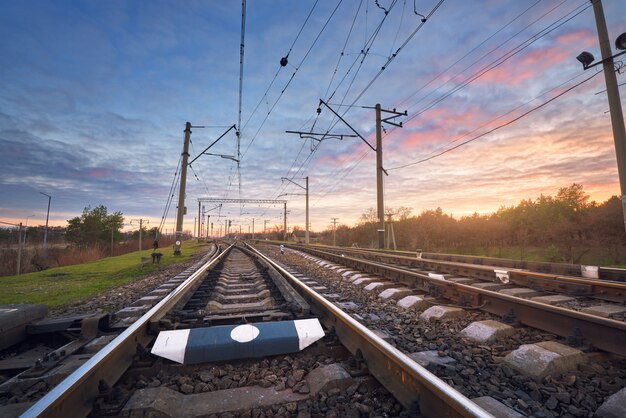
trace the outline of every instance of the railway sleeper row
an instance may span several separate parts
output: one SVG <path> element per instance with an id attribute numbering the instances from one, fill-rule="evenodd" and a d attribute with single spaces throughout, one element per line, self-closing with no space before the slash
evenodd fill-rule
<path id="1" fill-rule="evenodd" d="M 457 387 L 462 387 L 469 378 L 474 380 L 473 385 L 480 386 L 476 378 L 482 374 L 486 380 L 490 372 L 483 372 L 480 365 L 473 367 L 458 367 L 476 354 L 485 353 L 489 359 L 495 353 L 497 361 L 488 366 L 511 374 L 511 379 L 528 385 L 504 395 L 491 384 L 491 389 L 481 389 L 483 395 L 491 393 L 498 399 L 478 399 L 481 406 L 498 416 L 509 413 L 513 416 L 522 416 L 519 411 L 534 416 L 557 416 L 561 413 L 572 416 L 586 416 L 591 413 L 599 417 L 626 416 L 626 363 L 622 357 L 600 351 L 590 343 L 589 336 L 574 327 L 569 338 L 559 339 L 552 335 L 525 329 L 524 324 L 509 311 L 494 320 L 467 305 L 459 306 L 443 293 L 427 293 L 428 287 L 424 289 L 392 279 L 386 275 L 373 274 L 366 268 L 359 269 L 346 257 L 323 258 L 304 255 L 312 262 L 338 279 L 315 279 L 331 290 L 341 294 L 339 304 L 350 310 L 351 314 L 369 327 L 380 327 L 377 332 L 395 345 L 406 350 L 407 354 Z M 563 388 L 555 390 L 548 384 L 553 380 L 558 389 L 563 374 L 568 385 L 593 375 L 599 372 L 601 376 L 590 382 L 600 382 L 602 389 L 590 387 L 588 392 L 613 394 L 600 406 L 597 399 L 571 399 Z M 463 341 L 460 346 L 467 345 L 463 355 L 456 353 L 433 330 L 442 328 L 447 331 L 454 328 L 454 338 Z M 406 328 L 397 324 L 398 316 L 408 324 L 420 324 L 428 330 L 425 337 L 421 332 L 412 336 L 398 330 Z M 607 338 L 624 341 L 623 323 L 610 321 L 619 325 Z M 533 336 L 528 343 L 515 347 L 510 341 L 520 341 L 516 336 L 520 333 Z M 544 387 L 555 391 L 549 396 L 529 388 L 541 387 L 541 382 L 549 382 Z M 538 399 L 549 405 L 541 409 L 531 410 L 528 404 Z M 549 314 L 535 315 L 549 322 L 563 320 Z M 517 403 L 502 404 L 505 395 L 518 399 Z M 387 327 L 381 319 L 386 309 L 394 314 L 387 316 Z M 411 341 L 430 340 L 435 343 L 414 345 Z M 463 390 L 467 396 L 474 397 L 476 390 Z M 607 365 L 612 372 L 607 374 L 600 364 Z M 358 301 L 354 294 L 365 296 L 365 300 Z M 541 303 L 549 311 L 556 308 Z M 585 392 L 584 388 L 576 393 L 576 397 Z M 468 314 L 478 320 L 466 320 Z M 539 329 L 551 328 L 541 323 Z M 524 318 L 529 314 L 521 312 L 520 317 Z M 276 253 L 276 249 L 269 248 L 270 253 Z M 387 306 L 378 311 L 377 306 Z M 457 368 L 465 376 L 458 375 Z M 295 269 L 302 269 L 298 263 Z"/>

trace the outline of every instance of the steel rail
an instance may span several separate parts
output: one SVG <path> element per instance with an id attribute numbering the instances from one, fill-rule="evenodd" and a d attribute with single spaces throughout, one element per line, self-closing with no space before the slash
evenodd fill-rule
<path id="1" fill-rule="evenodd" d="M 569 276 L 574 277 L 581 277 L 581 264 L 571 264 L 535 261 L 506 259 L 492 257 L 426 252 L 421 252 L 422 259 L 426 260 L 454 262 L 487 266 L 493 266 L 511 269 L 525 270 L 534 272 Z M 317 246 L 326 249 L 334 249 L 354 252 L 359 251 L 363 253 L 375 253 L 384 254 L 392 256 L 397 256 L 415 257 L 416 251 L 387 250 L 377 249 L 345 247 L 337 247 L 322 245 Z M 599 279 L 604 280 L 610 280 L 622 282 L 626 281 L 626 269 L 613 267 L 607 267 L 599 266 Z"/>
<path id="2" fill-rule="evenodd" d="M 348 257 L 315 249 L 310 247 L 306 247 L 301 250 L 331 261 L 386 278 L 398 281 L 410 287 L 418 288 L 428 293 L 452 300 L 462 306 L 479 307 L 486 311 L 503 317 L 507 316 L 516 320 L 520 323 L 564 337 L 581 336 L 594 346 L 604 351 L 626 357 L 626 345 L 622 344 L 626 336 L 626 322 L 618 321 L 503 294 L 496 292 L 431 277 L 425 274 L 398 267 L 357 258 Z"/>
<path id="3" fill-rule="evenodd" d="M 308 287 L 282 267 L 253 247 L 245 244 L 298 287 L 312 304 L 312 309 L 321 315 L 320 319 L 328 327 L 333 329 L 343 345 L 354 354 L 360 351 L 367 363 L 369 371 L 406 407 L 425 417 L 493 417 L 491 415 L 433 374 L 414 361 L 338 308 L 332 303 Z"/>
<path id="4" fill-rule="evenodd" d="M 105 381 L 110 387 L 117 381 L 130 365 L 139 345 L 145 346 L 155 337 L 149 333 L 149 323 L 156 317 L 162 316 L 173 307 L 185 296 L 186 292 L 202 279 L 205 272 L 216 265 L 232 247 L 232 245 L 220 254 L 217 246 L 212 259 L 203 265 L 187 279 L 112 341 L 56 386 L 29 409 L 23 413 L 20 417 L 56 417 L 60 418 L 86 416 L 88 415 L 99 392 L 100 380 Z"/>
<path id="5" fill-rule="evenodd" d="M 374 252 L 343 248 L 330 247 L 323 250 L 334 253 L 364 255 L 379 261 L 390 260 L 395 264 L 441 271 L 445 273 L 462 275 L 483 280 L 496 280 L 496 271 L 505 271 L 509 282 L 537 290 L 567 294 L 575 296 L 582 296 L 597 297 L 621 303 L 626 300 L 626 283 L 566 276 L 524 270 L 517 268 L 509 268 L 497 266 L 475 265 L 460 262 L 437 260 L 404 256 L 378 252 Z M 290 245 L 288 246 L 306 251 L 310 248 L 314 250 L 317 248 L 311 247 Z"/>

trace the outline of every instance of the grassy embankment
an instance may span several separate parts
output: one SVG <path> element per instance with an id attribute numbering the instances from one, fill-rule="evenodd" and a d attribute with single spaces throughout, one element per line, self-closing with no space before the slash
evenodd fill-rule
<path id="1" fill-rule="evenodd" d="M 55 268 L 42 271 L 15 276 L 0 277 L 0 304 L 31 303 L 44 304 L 51 308 L 58 307 L 92 297 L 103 292 L 134 281 L 161 268 L 187 260 L 199 251 L 206 247 L 206 243 L 198 243 L 194 241 L 184 241 L 182 248 L 182 255 L 178 257 L 173 257 L 173 247 L 158 249 L 163 255 L 160 264 L 152 264 L 151 257 L 149 262 L 142 265 L 140 257 L 150 257 L 152 250 L 139 251 L 82 264 Z"/>

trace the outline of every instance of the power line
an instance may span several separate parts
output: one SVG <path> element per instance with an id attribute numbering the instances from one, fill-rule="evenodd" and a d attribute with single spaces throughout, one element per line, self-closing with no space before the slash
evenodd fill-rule
<path id="1" fill-rule="evenodd" d="M 393 61 L 397 56 L 400 52 L 425 24 L 428 19 L 433 15 L 444 2 L 446 0 L 440 0 L 426 16 L 417 27 L 405 40 L 399 48 L 390 56 L 386 62 L 379 71 L 354 100 L 352 103 L 352 105 L 358 101 L 362 96 L 373 84 L 378 78 Z"/>
<path id="2" fill-rule="evenodd" d="M 522 16 L 543 0 L 537 0 L 537 1 L 515 17 L 477 45 L 467 52 L 460 58 L 453 63 L 449 65 L 446 69 L 440 72 L 434 77 L 420 88 L 398 104 L 399 108 L 401 106 L 429 85 L 440 77 L 447 72 L 457 64 L 475 51 L 499 33 L 505 29 Z M 493 50 L 488 53 L 494 52 Z M 453 76 L 452 79 L 455 77 L 457 76 Z M 465 70 L 462 70 L 460 73 Z"/>
<path id="3" fill-rule="evenodd" d="M 428 104 L 417 111 L 410 117 L 406 120 L 406 124 L 439 103 L 494 69 L 501 65 L 516 55 L 520 53 L 534 43 L 560 27 L 580 14 L 590 7 L 590 5 L 581 5 L 573 11 L 558 19 L 537 33 L 508 51 L 504 55 L 485 66 L 468 77 L 459 84 L 446 92 L 438 98 L 433 100 Z M 584 7 L 573 15 L 564 20 L 567 16 L 577 11 L 580 7 Z"/>
<path id="4" fill-rule="evenodd" d="M 284 93 L 294 79 L 296 74 L 307 58 L 333 17 L 341 4 L 343 0 L 339 0 L 339 1 L 331 14 L 326 21 L 300 62 L 296 67 L 294 71 L 289 79 L 286 84 L 281 91 L 278 97 L 272 105 L 264 119 L 242 155 L 241 158 L 245 156 L 248 150 L 253 143 L 262 128 L 269 117 L 269 116 L 282 97 Z"/>
<path id="5" fill-rule="evenodd" d="M 344 75 L 331 95 L 325 100 L 328 101 L 332 98 L 348 76 L 355 64 L 359 61 L 359 58 L 362 54 L 363 56 L 355 73 L 342 98 L 341 103 L 345 100 L 365 60 L 369 54 L 369 50 L 377 39 L 383 25 L 389 15 L 389 12 L 387 12 L 382 18 L 368 40 L 366 34 L 366 37 L 364 46 L 359 54 L 352 63 Z M 301 165 L 298 170 L 294 175 L 295 178 L 312 160 L 312 157 L 319 147 L 320 146 L 314 148 Z M 338 120 L 334 115 L 329 127 L 326 132 L 327 133 L 335 126 L 339 119 Z M 389 7 L 388 11 L 392 10 L 398 2 L 394 0 Z M 368 8 L 366 5 L 366 27 L 367 25 L 367 18 Z M 349 37 L 346 40 L 342 54 L 348 41 Z M 311 129 L 312 133 L 315 123 Z"/>
<path id="6" fill-rule="evenodd" d="M 239 195 L 241 195 L 241 183 L 240 162 L 241 156 L 240 151 L 241 129 L 242 100 L 243 90 L 244 59 L 245 41 L 246 6 L 246 0 L 242 0 L 241 36 L 240 45 L 240 63 L 239 86 L 239 95 L 238 118 L 236 139 L 237 138 L 236 144 L 237 168 L 239 191 Z"/>
<path id="7" fill-rule="evenodd" d="M 556 86 L 542 92 L 532 99 L 518 105 L 513 108 L 505 113 L 501 114 L 485 123 L 451 141 L 437 148 L 427 155 L 428 156 L 435 154 L 440 150 L 453 143 L 460 141 L 460 140 L 473 134 L 483 128 L 491 124 L 504 117 L 509 115 L 518 110 L 528 105 L 539 98 L 549 93 L 558 89 L 585 74 L 586 73 L 580 73 L 565 81 Z"/>
<path id="8" fill-rule="evenodd" d="M 179 176 L 178 166 L 179 168 L 182 158 L 182 152 L 181 155 L 176 166 L 177 168 L 174 174 L 174 177 L 170 189 L 164 210 L 162 215 L 160 224 L 158 228 L 159 232 L 161 232 L 170 209 L 171 203 L 175 193 L 175 189 L 176 181 Z"/>
<path id="9" fill-rule="evenodd" d="M 510 125 L 552 102 L 572 90 L 590 80 L 601 73 L 598 72 L 572 86 L 545 102 L 531 109 L 517 117 L 509 121 L 491 129 L 481 134 L 467 140 L 454 146 L 429 157 L 413 162 L 399 166 L 386 169 L 389 171 L 400 169 L 419 164 L 433 159 L 452 151 L 472 142 L 496 131 L 502 128 Z"/>

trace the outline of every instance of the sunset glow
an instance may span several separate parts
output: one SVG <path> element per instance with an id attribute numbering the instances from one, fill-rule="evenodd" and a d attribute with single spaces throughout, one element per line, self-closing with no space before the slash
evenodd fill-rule
<path id="1" fill-rule="evenodd" d="M 240 177 L 232 159 L 206 155 L 197 160 L 188 174 L 185 229 L 192 230 L 200 198 L 288 199 L 288 225 L 304 228 L 304 191 L 280 177 L 287 177 L 300 184 L 309 176 L 312 230 L 326 230 L 333 216 L 349 226 L 376 203 L 375 154 L 360 138 L 329 139 L 319 142 L 284 132 L 288 130 L 352 134 L 351 129 L 318 103 L 321 97 L 371 144 L 375 144 L 374 104 L 409 112 L 401 129 L 386 124 L 383 143 L 386 207 L 411 207 L 414 214 L 439 207 L 456 216 L 489 213 L 541 194 L 555 195 L 559 188 L 580 182 L 592 199 L 601 202 L 619 193 L 616 159 L 603 74 L 598 75 L 534 112 L 535 108 L 599 71 L 598 67 L 585 72 L 575 58 L 583 49 L 600 56 L 593 12 L 589 2 L 559 1 L 490 1 L 480 5 L 460 0 L 446 0 L 402 50 L 396 51 L 420 23 L 409 2 L 397 2 L 372 44 L 365 44 L 385 15 L 373 2 L 344 1 L 333 15 L 337 1 L 321 1 L 295 40 L 315 1 L 248 2 L 244 65 Z M 238 120 L 240 10 L 238 2 L 129 2 L 22 1 L 3 4 L 0 28 L 0 222 L 19 223 L 30 217 L 29 225 L 45 223 L 47 199 L 39 191 L 52 195 L 50 224 L 62 226 L 86 207 L 102 204 L 128 218 L 150 219 L 150 226 L 159 226 L 179 163 L 185 122 L 207 127 L 192 129 L 192 159 Z M 282 224 L 282 205 L 227 205 L 211 219 L 217 224 L 229 219 L 243 227 Z M 621 1 L 603 1 L 611 40 L 626 30 L 626 15 Z M 232 131 L 210 150 L 211 154 L 236 155 L 236 135 Z M 415 164 L 528 113 L 519 120 L 431 160 Z M 431 10 L 437 1 L 417 1 L 422 14 Z M 175 201 L 164 226 L 174 228 Z M 281 68 L 279 61 L 288 54 L 288 65 Z M 623 70 L 617 83 L 626 82 Z"/>

